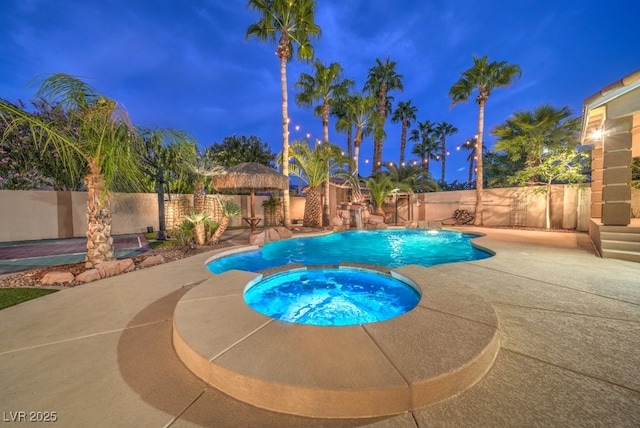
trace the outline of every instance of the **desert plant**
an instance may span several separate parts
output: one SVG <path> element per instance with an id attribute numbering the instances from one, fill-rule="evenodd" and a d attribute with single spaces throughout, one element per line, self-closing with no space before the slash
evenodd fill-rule
<path id="1" fill-rule="evenodd" d="M 189 248 L 193 247 L 194 240 L 194 229 L 193 224 L 185 220 L 180 224 L 169 232 L 169 236 L 175 239 L 176 245 L 185 248 Z"/>
<path id="2" fill-rule="evenodd" d="M 265 225 L 273 225 L 278 224 L 278 214 L 280 209 L 282 205 L 282 201 L 276 194 L 272 194 L 270 197 L 262 202 L 262 205 L 265 212 Z M 266 220 L 269 219 L 269 221 Z"/>
<path id="3" fill-rule="evenodd" d="M 217 195 L 219 203 L 221 207 L 223 216 L 215 232 L 210 241 L 213 244 L 217 243 L 227 228 L 229 223 L 232 218 L 239 217 L 241 214 L 241 207 L 236 203 L 232 200 L 228 199 L 223 199 L 218 195 Z"/>
<path id="4" fill-rule="evenodd" d="M 219 227 L 219 222 L 215 221 L 211 218 L 209 218 L 205 223 L 205 230 L 206 242 L 208 243 L 212 242 L 213 237 L 216 231 Z"/>
<path id="5" fill-rule="evenodd" d="M 193 232 L 196 244 L 200 246 L 205 244 L 206 240 L 206 233 L 205 224 L 210 221 L 210 217 L 207 213 L 200 211 L 192 211 L 185 216 L 185 221 L 193 225 Z"/>

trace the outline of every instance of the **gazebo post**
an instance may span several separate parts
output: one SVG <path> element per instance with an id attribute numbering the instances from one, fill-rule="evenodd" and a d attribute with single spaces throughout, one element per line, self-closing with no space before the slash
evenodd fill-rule
<path id="1" fill-rule="evenodd" d="M 255 218 L 255 191 L 252 187 L 252 189 L 250 189 L 250 210 L 251 218 Z"/>

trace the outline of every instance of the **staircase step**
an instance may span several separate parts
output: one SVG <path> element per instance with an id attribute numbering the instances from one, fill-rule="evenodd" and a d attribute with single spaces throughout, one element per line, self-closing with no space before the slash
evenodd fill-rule
<path id="1" fill-rule="evenodd" d="M 640 226 L 609 226 L 601 225 L 599 227 L 600 233 L 608 232 L 617 233 L 636 234 L 640 234 Z"/>
<path id="2" fill-rule="evenodd" d="M 607 249 L 608 250 L 612 250 L 631 251 L 640 253 L 640 242 L 634 241 L 604 240 L 601 240 L 601 246 L 603 250 Z"/>
<path id="3" fill-rule="evenodd" d="M 608 250 L 602 249 L 602 257 L 607 258 L 623 260 L 635 262 L 640 262 L 640 252 L 631 251 L 613 250 Z"/>
<path id="4" fill-rule="evenodd" d="M 640 242 L 640 233 L 633 233 L 611 232 L 601 232 L 600 235 L 601 240 L 625 241 Z"/>

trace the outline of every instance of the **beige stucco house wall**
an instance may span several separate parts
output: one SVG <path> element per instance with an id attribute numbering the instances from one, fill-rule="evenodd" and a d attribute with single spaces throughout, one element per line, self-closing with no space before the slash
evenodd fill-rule
<path id="1" fill-rule="evenodd" d="M 590 216 L 591 220 L 589 231 L 595 246 L 603 257 L 609 256 L 629 260 L 640 261 L 640 243 L 634 244 L 640 231 L 640 220 L 634 217 L 640 210 L 637 190 L 632 188 L 632 159 L 640 156 L 640 69 L 617 81 L 606 86 L 585 100 L 583 107 L 583 125 L 581 138 L 582 144 L 592 147 L 592 187 Z"/>

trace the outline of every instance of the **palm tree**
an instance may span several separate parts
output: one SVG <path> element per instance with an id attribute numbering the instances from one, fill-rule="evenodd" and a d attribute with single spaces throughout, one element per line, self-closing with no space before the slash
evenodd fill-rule
<path id="1" fill-rule="evenodd" d="M 221 207 L 222 213 L 222 218 L 215 232 L 210 241 L 213 244 L 217 243 L 227 228 L 231 219 L 237 217 L 241 216 L 241 207 L 236 203 L 232 200 L 228 199 L 223 199 L 217 194 L 218 201 Z"/>
<path id="2" fill-rule="evenodd" d="M 350 87 L 355 83 L 351 80 L 341 78 L 342 69 L 339 63 L 333 63 L 328 66 L 323 65 L 319 59 L 314 63 L 315 73 L 313 76 L 305 73 L 301 74 L 298 81 L 295 85 L 300 91 L 296 96 L 296 101 L 299 105 L 304 106 L 311 107 L 314 101 L 322 101 L 315 109 L 315 114 L 321 116 L 322 120 L 323 134 L 323 143 L 329 144 L 329 123 L 330 109 L 334 97 L 347 95 Z M 326 227 L 329 223 L 330 210 L 329 201 L 330 190 L 328 179 L 324 187 L 323 223 Z"/>
<path id="3" fill-rule="evenodd" d="M 322 228 L 322 209 L 320 188 L 327 178 L 338 177 L 345 177 L 344 167 L 352 162 L 342 154 L 342 150 L 339 146 L 324 144 L 311 148 L 307 142 L 296 142 L 291 145 L 290 153 L 291 161 L 290 169 L 291 174 L 301 179 L 308 187 L 303 218 L 304 227 Z"/>
<path id="4" fill-rule="evenodd" d="M 68 121 L 65 125 L 48 121 L 24 111 L 8 102 L 0 99 L 0 111 L 12 119 L 7 130 L 27 126 L 30 131 L 29 135 L 42 151 L 55 150 L 70 174 L 75 176 L 82 171 L 88 171 L 85 180 L 87 191 L 87 268 L 101 262 L 113 259 L 113 241 L 111 235 L 111 213 L 108 193 L 115 189 L 131 189 L 143 182 L 144 176 L 138 167 L 140 154 L 143 150 L 141 141 L 125 110 L 114 101 L 97 93 L 93 88 L 76 77 L 65 74 L 55 74 L 43 80 L 36 95 L 54 104 L 59 103 L 69 113 Z"/>
<path id="5" fill-rule="evenodd" d="M 347 134 L 347 151 L 349 159 L 354 159 L 353 134 L 353 126 L 354 128 L 353 118 L 348 113 L 348 105 L 351 95 L 347 93 L 345 94 L 341 94 L 334 99 L 331 108 L 331 114 L 336 117 L 335 131 L 339 132 L 343 132 Z"/>
<path id="6" fill-rule="evenodd" d="M 498 137 L 495 147 L 495 151 L 503 151 L 507 153 L 509 160 L 516 162 L 524 162 L 525 166 L 532 168 L 541 164 L 545 151 L 554 151 L 566 147 L 575 147 L 578 142 L 580 125 L 580 118 L 571 118 L 572 113 L 567 106 L 557 109 L 550 105 L 542 105 L 531 111 L 519 111 L 500 125 L 491 130 L 491 134 Z"/>
<path id="7" fill-rule="evenodd" d="M 197 245 L 201 246 L 205 244 L 206 240 L 206 229 L 205 225 L 211 221 L 211 217 L 207 213 L 200 211 L 195 211 L 195 210 L 185 215 L 185 221 L 193 226 L 193 231 L 195 240 Z"/>
<path id="8" fill-rule="evenodd" d="M 453 125 L 446 122 L 441 122 L 436 125 L 435 130 L 435 134 L 440 140 L 441 147 L 440 148 L 441 163 L 442 167 L 441 172 L 441 183 L 446 184 L 445 177 L 446 179 L 446 158 L 448 155 L 446 147 L 446 138 L 458 132 L 458 129 Z"/>
<path id="9" fill-rule="evenodd" d="M 397 74 L 395 70 L 396 63 L 387 58 L 384 64 L 380 59 L 376 58 L 377 65 L 369 69 L 368 78 L 364 86 L 364 90 L 377 98 L 377 105 L 376 110 L 378 117 L 374 125 L 374 152 L 372 173 L 380 172 L 382 159 L 382 146 L 385 135 L 384 129 L 388 110 L 388 92 L 395 90 L 403 90 L 402 79 L 402 75 Z"/>
<path id="10" fill-rule="evenodd" d="M 303 107 L 312 107 L 315 100 L 322 102 L 316 106 L 315 114 L 321 117 L 323 130 L 323 142 L 327 143 L 329 140 L 329 118 L 334 99 L 346 96 L 354 83 L 351 79 L 342 79 L 342 68 L 339 63 L 332 63 L 328 66 L 323 65 L 319 59 L 314 62 L 315 75 L 302 73 L 294 86 L 300 90 L 296 96 L 296 102 Z"/>
<path id="11" fill-rule="evenodd" d="M 361 145 L 365 136 L 370 135 L 373 130 L 372 123 L 375 119 L 374 116 L 375 112 L 374 110 L 377 100 L 371 96 L 364 97 L 360 94 L 356 94 L 348 100 L 348 115 L 351 118 L 356 129 L 356 133 L 354 139 L 354 154 L 353 159 L 355 167 L 354 168 L 354 175 L 358 177 L 359 154 Z"/>
<path id="12" fill-rule="evenodd" d="M 387 163 L 385 166 L 388 170 L 387 174 L 393 183 L 400 183 L 404 185 L 403 189 L 421 192 L 430 192 L 437 191 L 439 188 L 436 182 L 432 179 L 430 175 L 425 175 L 420 165 L 412 164 L 397 167 L 392 163 Z"/>
<path id="13" fill-rule="evenodd" d="M 399 102 L 395 110 L 391 119 L 393 123 L 400 122 L 401 124 L 400 153 L 400 166 L 404 165 L 407 136 L 407 130 L 411 123 L 411 122 L 416 120 L 417 107 L 413 106 L 410 100 L 406 102 Z"/>
<path id="14" fill-rule="evenodd" d="M 412 130 L 409 140 L 416 142 L 412 150 L 412 154 L 419 156 L 422 162 L 422 167 L 428 176 L 429 175 L 430 165 L 429 160 L 436 158 L 439 145 L 435 137 L 435 124 L 428 120 L 422 122 L 418 122 L 418 128 Z"/>
<path id="15" fill-rule="evenodd" d="M 471 186 L 473 179 L 473 173 L 475 170 L 475 166 L 477 155 L 477 138 L 475 137 L 466 141 L 460 146 L 463 148 L 470 151 L 469 155 L 466 157 L 469 162 L 468 179 L 468 185 Z"/>
<path id="16" fill-rule="evenodd" d="M 484 113 L 486 102 L 494 89 L 510 85 L 516 77 L 520 77 L 522 73 L 518 65 L 508 63 L 504 61 L 490 63 L 487 56 L 480 57 L 473 56 L 473 66 L 462 73 L 461 78 L 450 88 L 449 95 L 452 100 L 452 105 L 468 100 L 472 93 L 477 90 L 476 101 L 479 107 L 477 142 L 477 153 L 483 154 L 483 141 Z M 476 171 L 476 209 L 474 225 L 482 225 L 482 210 L 483 172 L 482 155 L 477 158 Z"/>
<path id="17" fill-rule="evenodd" d="M 384 216 L 383 204 L 386 197 L 390 195 L 394 188 L 390 178 L 384 174 L 378 174 L 367 179 L 366 184 L 368 190 L 375 209 L 374 214 Z"/>
<path id="18" fill-rule="evenodd" d="M 282 155 L 284 160 L 282 173 L 289 179 L 289 167 L 288 160 L 289 156 L 288 101 L 286 67 L 287 63 L 293 56 L 294 46 L 299 60 L 311 60 L 314 55 L 314 49 L 310 42 L 311 38 L 320 36 L 322 30 L 314 23 L 316 4 L 315 0 L 249 0 L 248 7 L 257 11 L 261 15 L 258 22 L 250 25 L 246 34 L 246 38 L 253 36 L 262 41 L 274 41 L 278 38 L 276 53 L 280 62 L 280 70 L 282 101 L 282 125 L 283 147 Z M 291 227 L 290 214 L 289 185 L 283 191 L 283 219 L 285 227 Z"/>
<path id="19" fill-rule="evenodd" d="M 205 207 L 205 200 L 206 194 L 205 189 L 206 181 L 214 176 L 225 173 L 225 167 L 216 164 L 209 158 L 199 153 L 195 158 L 192 159 L 190 164 L 188 165 L 195 181 L 193 193 L 194 203 L 194 210 L 198 212 L 204 211 Z"/>

